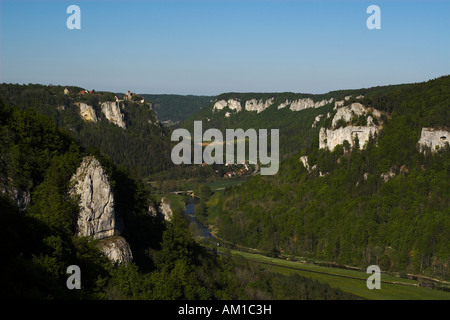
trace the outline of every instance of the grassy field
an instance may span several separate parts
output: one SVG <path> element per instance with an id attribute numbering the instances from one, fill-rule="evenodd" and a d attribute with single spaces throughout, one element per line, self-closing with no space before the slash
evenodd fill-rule
<path id="1" fill-rule="evenodd" d="M 346 292 L 352 293 L 365 299 L 378 300 L 450 300 L 450 292 L 439 291 L 428 288 L 418 287 L 418 281 L 409 279 L 400 278 L 393 276 L 381 274 L 381 289 L 368 290 L 366 283 L 369 274 L 360 271 L 319 266 L 316 265 L 290 261 L 264 256 L 260 254 L 248 253 L 231 249 L 231 253 L 234 257 L 239 255 L 252 262 L 259 264 L 262 269 L 286 275 L 294 273 L 328 283 L 332 287 L 341 289 Z"/>
<path id="2" fill-rule="evenodd" d="M 231 179 L 223 179 L 223 180 L 207 183 L 205 184 L 208 185 L 214 193 L 215 192 L 223 193 L 223 192 L 227 186 L 228 187 L 239 185 L 243 183 L 247 179 L 237 179 L 239 180 Z"/>

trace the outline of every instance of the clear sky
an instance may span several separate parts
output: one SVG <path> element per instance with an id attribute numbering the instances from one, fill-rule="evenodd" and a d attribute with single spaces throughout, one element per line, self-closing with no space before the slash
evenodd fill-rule
<path id="1" fill-rule="evenodd" d="M 424 81 L 450 73 L 450 1 L 216 1 L 144 1 L 14 1 L 2 0 L 0 4 L 1 14 L 1 31 L 0 81 L 7 83 L 33 83 L 67 85 L 77 85 L 83 88 L 119 92 L 197 94 L 214 95 L 226 92 L 283 92 L 322 93 L 335 90 Z M 66 26 L 67 6 L 77 4 L 81 10 L 81 30 L 69 30 Z M 381 8 L 381 30 L 370 30 L 366 27 L 367 7 L 374 4 Z"/>

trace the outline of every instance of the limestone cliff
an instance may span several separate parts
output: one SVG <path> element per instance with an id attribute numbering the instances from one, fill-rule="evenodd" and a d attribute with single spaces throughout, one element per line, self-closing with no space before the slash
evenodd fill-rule
<path id="1" fill-rule="evenodd" d="M 226 107 L 237 112 L 241 111 L 241 105 L 240 101 L 233 99 L 229 99 L 228 101 L 222 100 L 216 102 L 213 107 L 213 113 L 215 110 L 219 110 L 219 111 Z"/>
<path id="2" fill-rule="evenodd" d="M 121 103 L 116 101 L 106 101 L 101 104 L 101 110 L 102 112 L 109 121 L 124 129 L 126 128 L 126 125 L 124 121 L 124 116 L 122 112 L 121 111 Z"/>
<path id="3" fill-rule="evenodd" d="M 418 142 L 419 148 L 422 153 L 426 148 L 430 148 L 432 152 L 436 152 L 438 149 L 443 148 L 450 143 L 450 132 L 445 130 L 440 130 L 432 128 L 422 128 L 420 138 Z"/>
<path id="4" fill-rule="evenodd" d="M 358 138 L 360 147 L 364 147 L 365 143 L 368 141 L 370 136 L 374 137 L 378 133 L 380 129 L 379 125 L 376 125 L 374 118 L 376 118 L 378 124 L 380 120 L 381 114 L 378 110 L 371 108 L 367 108 L 360 103 L 353 103 L 350 105 L 338 108 L 336 113 L 332 120 L 331 129 L 325 128 L 321 128 L 319 135 L 319 148 L 325 148 L 332 150 L 338 145 L 343 144 L 346 139 L 349 143 L 351 147 L 353 147 L 357 138 Z M 366 119 L 367 125 L 361 126 L 348 125 L 354 117 L 362 117 Z M 339 127 L 339 123 L 343 123 L 347 126 Z"/>
<path id="5" fill-rule="evenodd" d="M 300 160 L 305 168 L 309 171 L 310 169 L 308 158 L 308 156 L 302 156 L 301 155 Z"/>
<path id="6" fill-rule="evenodd" d="M 285 108 L 286 106 L 290 105 L 290 110 L 293 111 L 300 111 L 309 108 L 316 108 L 324 106 L 329 103 L 333 102 L 333 98 L 332 98 L 328 100 L 324 99 L 320 101 L 315 102 L 310 98 L 301 98 L 303 99 L 293 100 L 294 101 L 287 100 L 279 105 L 278 108 L 279 109 Z"/>
<path id="7" fill-rule="evenodd" d="M 73 186 L 69 193 L 79 197 L 79 205 L 80 209 L 77 221 L 77 235 L 84 236 L 102 240 L 99 245 L 104 254 L 110 258 L 114 262 L 125 263 L 130 262 L 132 258 L 132 254 L 129 246 L 124 238 L 117 236 L 119 232 L 118 225 L 119 220 L 115 212 L 113 191 L 108 177 L 100 163 L 94 156 L 86 156 L 82 161 L 76 172 L 71 179 Z"/>
<path id="8" fill-rule="evenodd" d="M 162 197 L 161 201 L 158 203 L 149 205 L 148 210 L 148 214 L 153 217 L 156 217 L 163 220 L 170 221 L 173 215 L 172 206 L 171 208 L 170 200 L 165 197 Z"/>
<path id="9" fill-rule="evenodd" d="M 173 213 L 171 205 L 169 199 L 168 199 L 164 197 L 161 200 L 159 207 L 159 212 L 161 213 L 165 220 L 170 221 L 172 218 Z"/>
<path id="10" fill-rule="evenodd" d="M 90 236 L 96 239 L 101 239 L 109 236 L 113 236 L 115 232 L 116 221 L 114 205 L 114 199 L 112 190 L 109 179 L 99 161 L 94 156 L 88 156 L 83 159 L 81 164 L 72 178 L 74 186 L 70 193 L 80 196 L 79 204 L 80 206 L 80 211 L 77 223 L 79 236 Z"/>
<path id="11" fill-rule="evenodd" d="M 332 130 L 324 128 L 321 128 L 319 135 L 319 148 L 321 149 L 326 148 L 330 150 L 334 150 L 337 145 L 343 144 L 346 139 L 349 143 L 352 148 L 355 143 L 356 137 L 358 138 L 360 147 L 364 147 L 364 145 L 369 139 L 370 135 L 374 136 L 378 131 L 378 126 L 348 126 Z"/>
<path id="12" fill-rule="evenodd" d="M 316 108 L 324 106 L 329 103 L 331 103 L 334 99 L 332 98 L 328 100 L 324 99 L 323 100 L 314 102 L 311 98 L 302 98 L 295 100 L 288 100 L 278 105 L 277 109 L 281 109 L 290 106 L 290 111 L 298 111 L 303 110 L 309 108 Z M 265 110 L 269 107 L 274 103 L 275 98 L 271 98 L 266 100 L 262 99 L 256 99 L 246 100 L 244 108 L 247 111 L 255 111 L 259 113 Z M 241 103 L 238 99 L 233 99 L 225 100 L 223 99 L 216 102 L 213 107 L 212 112 L 219 111 L 225 108 L 239 112 L 242 110 Z M 232 114 L 227 112 L 226 117 L 228 117 Z"/>
<path id="13" fill-rule="evenodd" d="M 337 110 L 336 114 L 332 120 L 332 127 L 335 128 L 338 121 L 342 119 L 343 120 L 347 123 L 351 120 L 354 115 L 358 116 L 367 114 L 366 113 L 366 109 L 362 104 L 358 103 L 354 103 L 349 106 L 342 107 Z"/>
<path id="14" fill-rule="evenodd" d="M 322 119 L 323 115 L 319 115 L 317 116 L 316 116 L 314 121 L 312 125 L 312 128 L 315 128 L 320 121 Z"/>
<path id="15" fill-rule="evenodd" d="M 245 110 L 250 111 L 257 111 L 257 113 L 259 113 L 263 111 L 273 104 L 274 98 L 270 98 L 272 99 L 268 99 L 264 103 L 262 99 L 258 100 L 254 99 L 246 101 L 245 106 Z"/>
<path id="16" fill-rule="evenodd" d="M 97 122 L 97 117 L 94 108 L 91 106 L 86 104 L 86 103 L 81 102 L 79 103 L 78 103 L 80 115 L 84 120 L 94 122 L 94 123 Z"/>

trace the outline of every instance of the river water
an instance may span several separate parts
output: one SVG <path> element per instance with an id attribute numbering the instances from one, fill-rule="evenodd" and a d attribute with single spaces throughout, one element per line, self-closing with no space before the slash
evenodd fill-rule
<path id="1" fill-rule="evenodd" d="M 189 227 L 194 236 L 198 236 L 204 238 L 208 241 L 210 239 L 214 239 L 214 236 L 210 233 L 209 229 L 196 219 L 194 213 L 195 205 L 195 201 L 191 198 L 189 198 L 188 202 L 186 205 L 185 215 L 189 218 L 190 222 L 190 226 Z"/>

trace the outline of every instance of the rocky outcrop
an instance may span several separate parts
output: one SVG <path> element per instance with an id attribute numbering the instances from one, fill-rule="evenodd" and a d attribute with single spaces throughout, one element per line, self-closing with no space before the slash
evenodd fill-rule
<path id="1" fill-rule="evenodd" d="M 109 258 L 113 262 L 121 264 L 124 263 L 126 264 L 132 262 L 133 258 L 132 252 L 130 247 L 127 241 L 123 237 L 119 236 L 114 236 L 101 240 L 98 245 L 103 254 Z"/>
<path id="2" fill-rule="evenodd" d="M 334 109 L 336 109 L 340 107 L 344 106 L 345 101 L 343 100 L 338 100 L 340 101 L 335 101 L 335 104 Z"/>
<path id="3" fill-rule="evenodd" d="M 242 108 L 241 109 L 241 105 L 240 101 L 232 99 L 227 100 L 229 101 L 221 100 L 216 102 L 213 107 L 213 112 L 216 110 L 220 111 L 226 107 L 227 107 L 232 110 L 235 110 L 236 112 L 240 112 Z"/>
<path id="4" fill-rule="evenodd" d="M 149 215 L 153 217 L 157 217 L 158 216 L 158 212 L 154 204 L 153 204 L 149 205 L 149 206 L 147 211 Z"/>
<path id="5" fill-rule="evenodd" d="M 270 98 L 272 99 L 268 99 L 264 103 L 262 99 L 258 100 L 254 99 L 246 101 L 245 106 L 245 110 L 250 111 L 255 111 L 258 113 L 262 112 L 273 104 L 274 98 Z"/>
<path id="6" fill-rule="evenodd" d="M 332 120 L 332 127 L 335 128 L 338 121 L 342 119 L 343 120 L 347 123 L 351 120 L 354 115 L 358 116 L 367 114 L 366 113 L 366 109 L 362 104 L 358 103 L 354 103 L 349 106 L 342 107 L 337 110 L 337 112 Z"/>
<path id="7" fill-rule="evenodd" d="M 13 200 L 20 210 L 24 210 L 26 207 L 31 201 L 31 195 L 29 191 L 22 190 L 18 188 L 14 187 L 12 180 L 13 179 L 7 178 L 6 177 L 4 182 L 3 179 L 0 179 L 0 194 L 6 194 L 9 198 Z"/>
<path id="8" fill-rule="evenodd" d="M 148 214 L 153 217 L 156 217 L 163 220 L 169 221 L 171 220 L 173 215 L 173 211 L 170 202 L 170 200 L 163 196 L 159 203 L 149 205 L 148 210 Z"/>
<path id="9" fill-rule="evenodd" d="M 420 138 L 418 142 L 419 149 L 422 153 L 425 149 L 430 148 L 431 152 L 435 152 L 439 149 L 443 148 L 450 143 L 450 132 L 445 130 L 440 130 L 432 128 L 422 128 Z"/>
<path id="10" fill-rule="evenodd" d="M 290 108 L 288 108 L 292 111 L 298 111 L 303 110 L 309 108 L 313 108 L 314 106 L 314 102 L 312 99 L 308 98 L 304 99 L 300 99 L 295 101 L 292 101 L 290 104 Z"/>
<path id="11" fill-rule="evenodd" d="M 220 100 L 215 103 L 213 107 L 213 111 L 216 110 L 220 111 L 221 110 L 227 106 L 228 104 L 226 100 Z"/>
<path id="12" fill-rule="evenodd" d="M 97 122 L 97 117 L 94 109 L 92 106 L 85 104 L 87 103 L 80 102 L 78 104 L 80 111 L 80 115 L 84 120 L 94 122 L 94 123 Z"/>
<path id="13" fill-rule="evenodd" d="M 305 168 L 306 168 L 309 172 L 310 168 L 308 160 L 308 156 L 302 156 L 301 155 L 300 160 Z"/>
<path id="14" fill-rule="evenodd" d="M 325 99 L 320 101 L 315 102 L 310 98 L 301 98 L 303 99 L 293 100 L 294 101 L 287 100 L 283 103 L 282 103 L 276 108 L 281 109 L 289 105 L 291 111 L 298 111 L 303 110 L 309 108 L 316 108 L 324 106 L 329 103 L 331 103 L 334 99 L 332 98 L 328 100 Z M 275 98 L 271 98 L 264 101 L 264 99 L 259 99 L 254 98 L 246 101 L 244 107 L 246 111 L 255 111 L 259 113 L 265 110 L 271 106 L 274 102 Z M 216 102 L 215 103 L 212 110 L 213 112 L 221 110 L 225 108 L 239 112 L 242 110 L 241 103 L 238 99 L 233 99 L 225 100 L 223 99 Z M 232 114 L 227 112 L 226 115 L 228 117 Z"/>
<path id="15" fill-rule="evenodd" d="M 112 190 L 109 179 L 99 161 L 94 156 L 87 156 L 82 160 L 81 164 L 72 178 L 74 185 L 70 193 L 80 196 L 79 204 L 80 210 L 77 222 L 78 230 L 78 235 L 91 237 L 95 239 L 100 239 L 114 235 L 116 228 L 116 221 L 114 205 L 114 199 Z"/>
<path id="16" fill-rule="evenodd" d="M 164 218 L 164 220 L 169 221 L 172 219 L 173 213 L 171 205 L 169 199 L 163 197 L 159 205 L 159 211 L 162 215 Z"/>
<path id="17" fill-rule="evenodd" d="M 112 101 L 106 101 L 101 104 L 101 110 L 102 112 L 109 121 L 124 129 L 126 128 L 126 125 L 124 121 L 124 116 L 122 112 L 121 111 L 121 104 L 120 102 Z"/>
<path id="18" fill-rule="evenodd" d="M 308 173 L 315 172 L 319 176 L 321 177 L 326 175 L 330 173 L 323 174 L 319 169 L 317 164 L 316 164 L 312 166 L 309 163 L 308 156 L 304 155 L 306 156 L 301 156 L 299 160 L 300 160 L 305 168 L 306 170 L 307 168 Z"/>
<path id="19" fill-rule="evenodd" d="M 338 145 L 343 144 L 346 139 L 349 143 L 351 147 L 353 147 L 357 136 L 359 142 L 359 146 L 362 148 L 367 141 L 368 141 L 370 136 L 374 137 L 374 136 L 379 130 L 377 126 L 348 126 L 332 130 L 324 128 L 321 128 L 319 135 L 319 149 L 328 149 L 332 151 Z"/>
<path id="20" fill-rule="evenodd" d="M 120 232 L 119 227 L 121 219 L 116 214 L 114 203 L 114 197 L 109 178 L 98 160 L 92 156 L 86 156 L 82 161 L 76 172 L 71 179 L 73 186 L 69 192 L 71 195 L 79 197 L 79 205 L 80 209 L 77 221 L 77 232 L 78 236 L 84 236 L 100 240 L 99 245 L 103 253 L 114 262 L 123 263 L 129 263 L 132 259 L 132 252 L 126 240 L 118 235 Z"/>
<path id="21" fill-rule="evenodd" d="M 378 124 L 380 120 L 381 114 L 378 110 L 371 108 L 367 108 L 360 103 L 353 103 L 350 105 L 338 108 L 336 113 L 332 120 L 331 129 L 321 128 L 319 135 L 319 148 L 324 148 L 332 150 L 338 145 L 343 144 L 346 139 L 349 143 L 351 147 L 353 147 L 357 137 L 360 147 L 364 147 L 365 143 L 369 140 L 370 136 L 374 137 L 379 132 L 380 128 L 379 126 L 375 124 L 375 117 Z M 363 117 L 366 121 L 366 125 L 360 126 L 348 125 L 354 117 Z M 338 127 L 343 123 L 344 123 L 344 127 Z"/>
<path id="22" fill-rule="evenodd" d="M 324 106 L 329 103 L 333 102 L 333 98 L 326 100 L 325 99 L 317 102 L 315 102 L 310 98 L 304 98 L 300 99 L 291 101 L 287 100 L 279 105 L 278 108 L 279 109 L 285 108 L 286 106 L 290 105 L 290 110 L 293 111 L 298 111 L 303 110 L 309 108 L 316 108 Z"/>
<path id="23" fill-rule="evenodd" d="M 315 128 L 320 121 L 323 116 L 324 115 L 320 115 L 316 116 L 316 117 L 312 125 L 312 128 Z"/>

